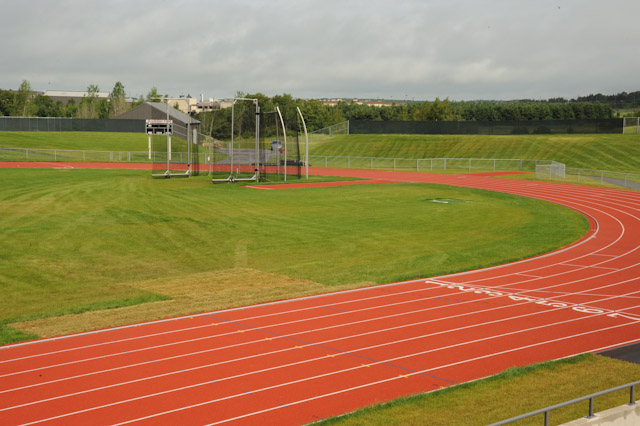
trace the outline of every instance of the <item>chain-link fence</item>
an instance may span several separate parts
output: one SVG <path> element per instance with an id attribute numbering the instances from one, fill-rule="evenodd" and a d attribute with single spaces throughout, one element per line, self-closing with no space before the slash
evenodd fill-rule
<path id="1" fill-rule="evenodd" d="M 496 171 L 535 171 L 536 164 L 549 163 L 548 160 L 514 159 L 492 159 L 470 158 L 437 158 L 417 159 L 349 156 L 326 156 L 310 155 L 309 160 L 311 166 L 330 168 L 342 168 L 365 169 L 411 171 L 421 172 L 442 171 L 465 171 L 469 172 Z"/>
<path id="2" fill-rule="evenodd" d="M 591 185 L 617 186 L 631 189 L 640 190 L 640 174 L 611 171 L 564 167 L 564 173 L 556 173 L 552 170 L 553 166 L 550 164 L 545 165 L 537 165 L 535 175 L 537 179 L 560 181 L 567 183 L 577 183 Z"/>
<path id="3" fill-rule="evenodd" d="M 556 179 L 564 179 L 566 172 L 566 168 L 565 164 L 552 161 L 548 164 L 536 164 L 535 171 L 535 179 L 547 179 L 551 180 Z"/>

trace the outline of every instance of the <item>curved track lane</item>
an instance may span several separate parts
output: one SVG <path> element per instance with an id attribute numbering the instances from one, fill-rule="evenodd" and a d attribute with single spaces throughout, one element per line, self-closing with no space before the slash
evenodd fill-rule
<path id="1" fill-rule="evenodd" d="M 299 425 L 411 393 L 424 392 L 494 374 L 506 368 L 619 346 L 640 340 L 640 193 L 549 183 L 501 179 L 470 175 L 432 175 L 409 173 L 315 169 L 314 174 L 370 178 L 401 182 L 426 182 L 498 191 L 546 200 L 576 209 L 590 219 L 591 232 L 575 245 L 541 256 L 492 268 L 237 309 L 209 313 L 15 345 L 0 348 L 0 423 L 5 424 L 262 424 Z"/>

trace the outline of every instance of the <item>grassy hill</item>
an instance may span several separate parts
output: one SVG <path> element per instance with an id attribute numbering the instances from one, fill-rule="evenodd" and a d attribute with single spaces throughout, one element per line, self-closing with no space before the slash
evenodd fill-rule
<path id="1" fill-rule="evenodd" d="M 475 135 L 338 135 L 328 138 L 314 140 L 310 147 L 311 155 L 376 157 L 399 158 L 491 158 L 553 160 L 564 163 L 569 167 L 596 169 L 640 173 L 640 136 L 633 134 L 591 134 L 581 135 L 521 135 L 497 136 Z"/>

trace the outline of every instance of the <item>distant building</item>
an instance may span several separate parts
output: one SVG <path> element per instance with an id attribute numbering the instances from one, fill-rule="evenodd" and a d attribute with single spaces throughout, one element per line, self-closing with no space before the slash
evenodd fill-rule
<path id="1" fill-rule="evenodd" d="M 321 101 L 323 104 L 329 106 L 335 106 L 341 102 L 345 102 L 349 104 L 364 105 L 378 107 L 390 107 L 396 105 L 405 105 L 405 102 L 399 102 L 383 100 L 364 100 L 354 99 L 347 101 L 340 99 L 326 99 Z"/>
<path id="2" fill-rule="evenodd" d="M 55 103 L 60 100 L 65 106 L 69 100 L 73 99 L 75 104 L 79 104 L 84 97 L 88 97 L 89 93 L 86 91 L 67 91 L 50 90 L 43 92 L 44 96 L 48 96 Z M 108 100 L 110 96 L 110 92 L 96 92 L 96 99 L 106 99 Z M 124 99 L 128 103 L 132 103 L 134 99 L 128 98 Z"/>

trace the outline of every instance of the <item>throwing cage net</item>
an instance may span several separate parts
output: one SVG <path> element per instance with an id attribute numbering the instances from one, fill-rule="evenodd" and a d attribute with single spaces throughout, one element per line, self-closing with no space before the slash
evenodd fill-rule
<path id="1" fill-rule="evenodd" d="M 301 177 L 301 160 L 297 132 L 287 128 L 285 121 L 278 107 L 273 111 L 262 112 L 256 99 L 237 98 L 231 103 L 230 136 L 212 135 L 206 138 L 207 152 L 207 160 L 209 164 L 209 171 L 213 183 L 243 181 L 286 181 L 288 177 Z M 297 123 L 296 117 L 292 117 L 293 122 Z"/>
<path id="2" fill-rule="evenodd" d="M 301 168 L 302 164 L 300 154 L 297 128 L 286 126 L 293 120 L 285 120 L 282 113 L 278 107 L 273 111 L 262 113 L 261 118 L 260 138 L 263 149 L 263 173 L 262 180 L 267 181 L 286 181 L 293 178 L 301 179 Z M 293 122 L 296 123 L 295 116 Z"/>

